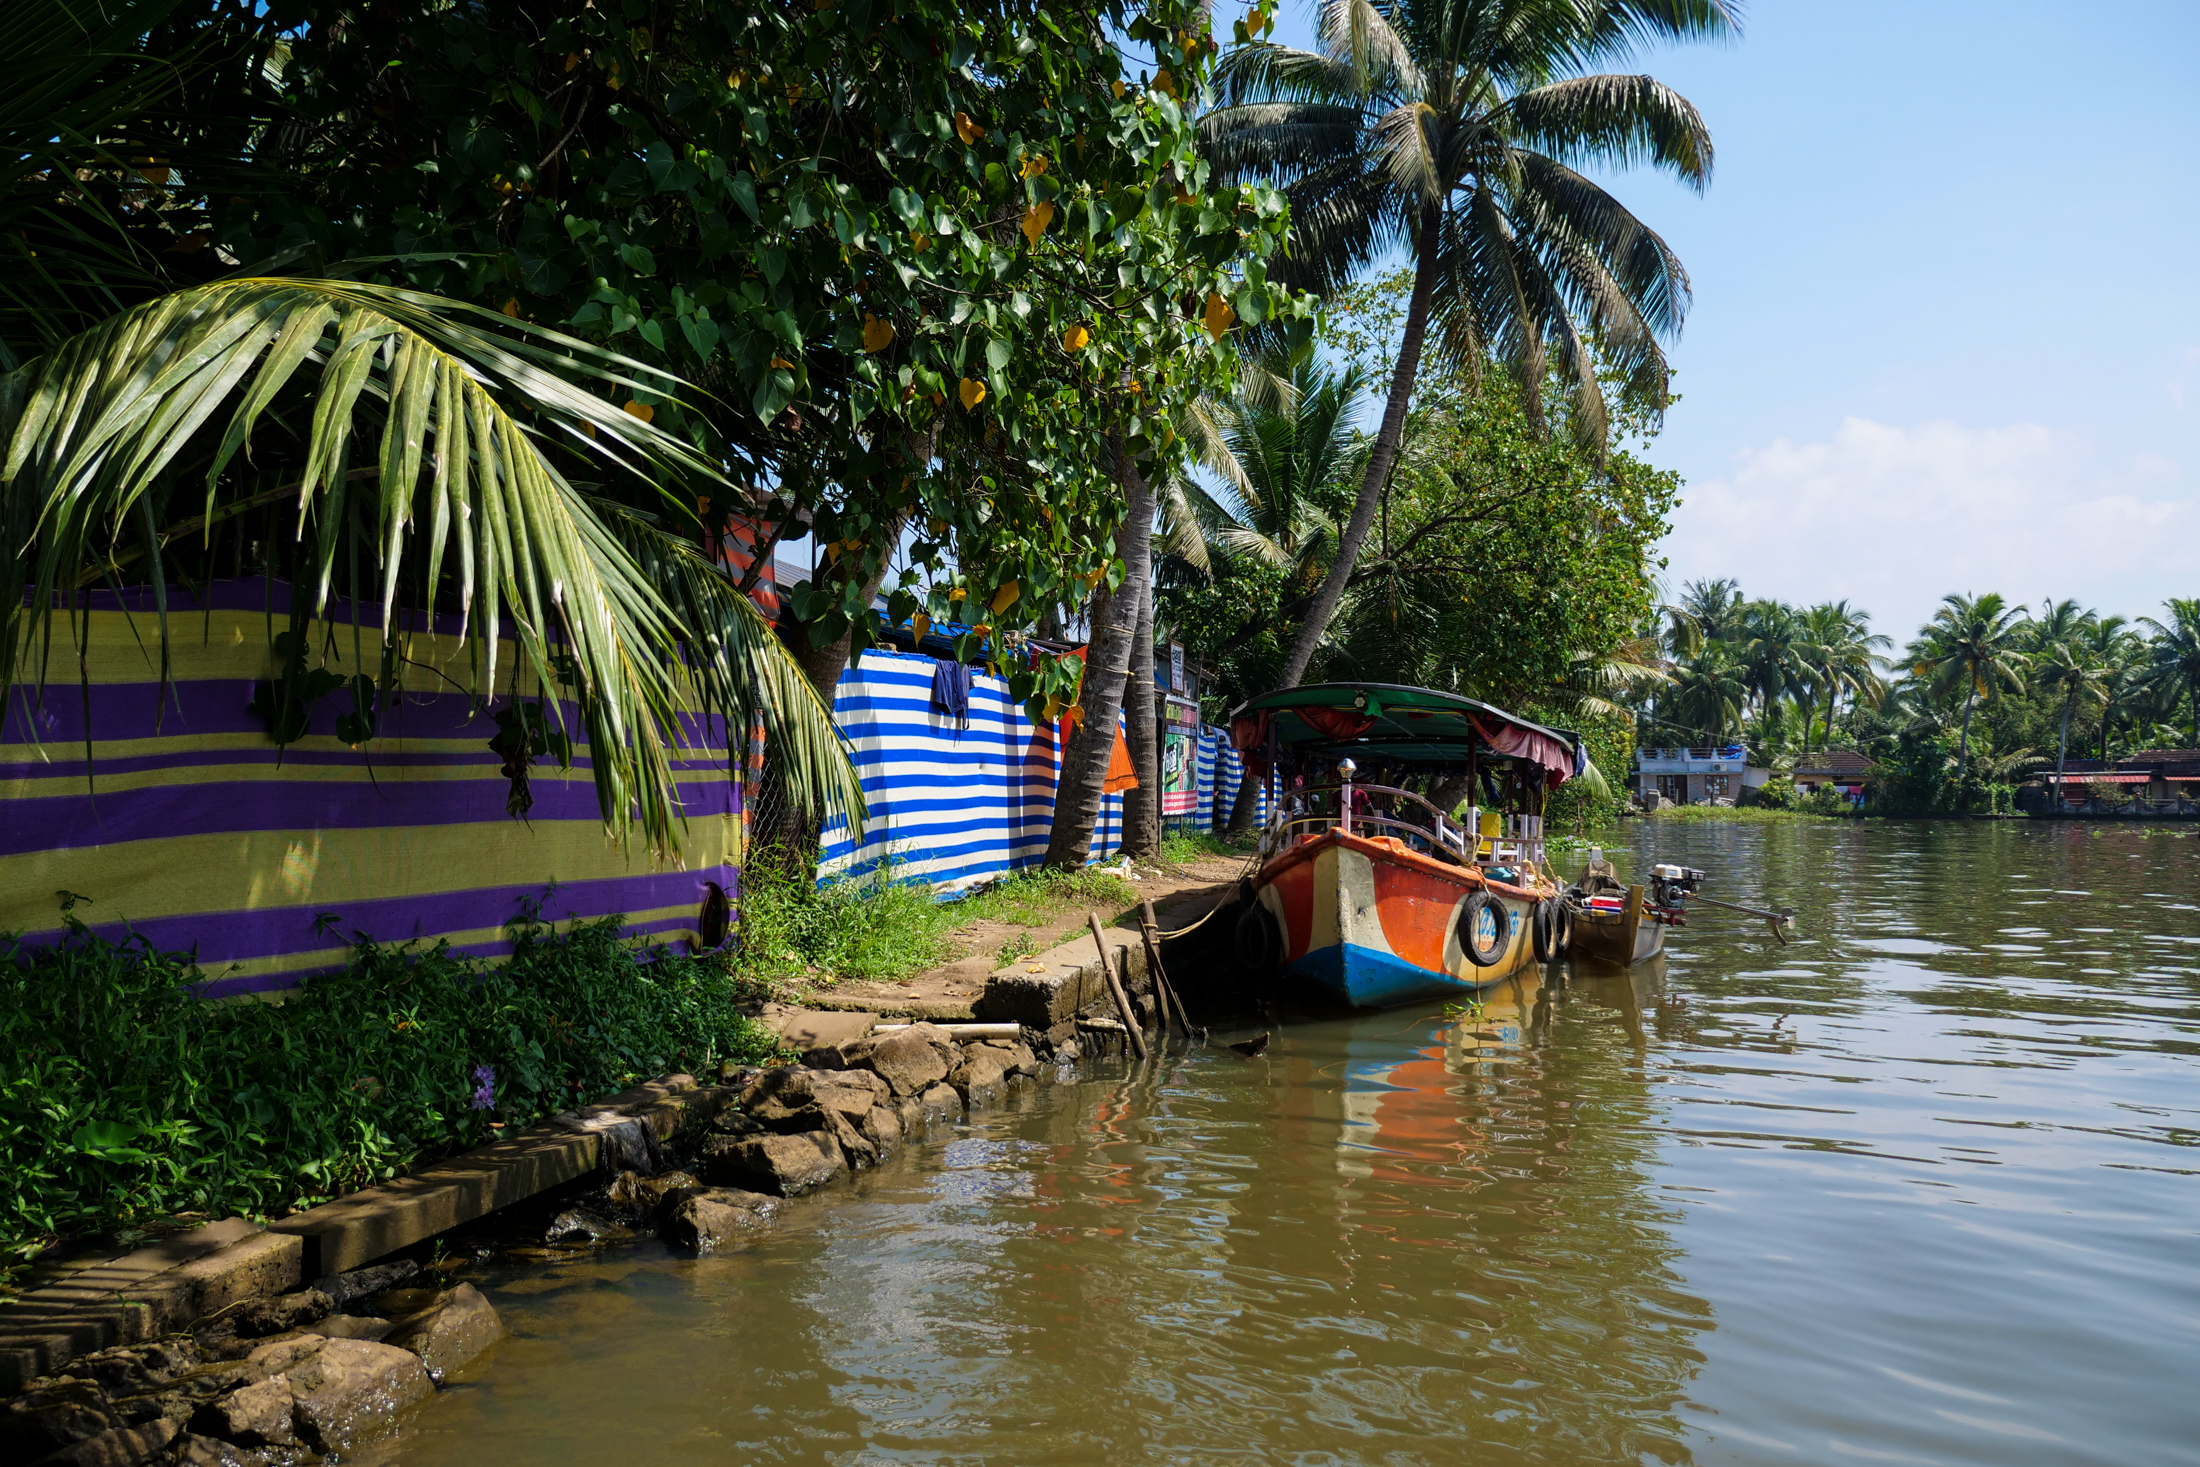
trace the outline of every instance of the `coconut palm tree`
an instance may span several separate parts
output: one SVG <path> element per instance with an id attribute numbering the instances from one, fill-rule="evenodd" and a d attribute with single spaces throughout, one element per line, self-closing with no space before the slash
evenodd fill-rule
<path id="1" fill-rule="evenodd" d="M 2058 694 L 2062 703 L 2059 726 L 2055 787 L 2058 800 L 2063 787 L 2070 721 L 2080 701 L 2106 703 L 2108 682 L 2115 668 L 2088 645 L 2081 634 L 2085 622 L 2058 619 L 2066 634 L 2050 642 L 2033 656 L 2033 680 L 2042 690 Z"/>
<path id="2" fill-rule="evenodd" d="M 2192 748 L 2200 748 L 2200 598 L 2172 598 L 2165 603 L 2167 622 L 2144 616 L 2138 620 L 2153 630 L 2148 680 L 2152 685 L 2171 691 L 2170 704 L 2173 710 L 2177 689 L 2187 698 Z"/>
<path id="3" fill-rule="evenodd" d="M 385 640 L 399 631 L 399 610 L 453 609 L 479 644 L 470 692 L 498 696 L 501 622 L 536 684 L 577 705 L 605 823 L 623 831 L 636 816 L 652 848 L 667 848 L 680 812 L 670 764 L 694 708 L 763 718 L 782 752 L 791 795 L 815 809 L 862 819 L 862 793 L 830 717 L 760 613 L 686 541 L 663 527 L 697 491 L 726 485 L 717 463 L 619 404 L 686 391 L 677 378 L 586 343 L 455 301 L 349 280 L 340 264 L 297 278 L 263 267 L 194 283 L 171 276 L 160 241 L 177 195 L 220 173 L 221 158 L 132 160 L 154 108 L 172 106 L 177 79 L 209 67 L 258 68 L 267 51 L 256 10 L 159 51 L 174 0 L 118 0 L 96 19 L 58 0 L 22 0 L 0 30 L 0 239 L 50 244 L 61 263 L 6 271 L 0 333 L 0 704 L 17 684 L 47 681 L 54 623 L 87 588 L 137 581 L 150 590 L 163 679 L 169 670 L 168 584 L 183 575 L 213 573 L 215 536 L 240 549 L 249 524 L 293 583 L 285 668 L 269 701 L 274 734 L 296 727 L 297 690 L 331 674 L 307 667 L 309 631 L 339 594 L 381 609 Z"/>
<path id="4" fill-rule="evenodd" d="M 1297 248 L 1271 268 L 1279 283 L 1330 292 L 1395 249 L 1411 254 L 1415 274 L 1384 410 L 1349 521 L 1283 668 L 1282 685 L 1299 682 L 1342 599 L 1394 464 L 1430 326 L 1439 352 L 1470 373 L 1494 359 L 1517 376 L 1540 428 L 1544 379 L 1555 370 L 1572 386 L 1567 422 L 1584 440 L 1602 443 L 1608 418 L 1599 361 L 1654 408 L 1665 403 L 1669 370 L 1658 339 L 1678 331 L 1688 299 L 1686 275 L 1671 249 L 1574 164 L 1652 164 L 1701 189 L 1711 175 L 1711 138 L 1692 104 L 1646 75 L 1589 75 L 1590 68 L 1645 41 L 1729 36 L 1737 27 L 1728 0 L 1324 0 L 1316 51 L 1257 43 L 1236 48 L 1217 63 L 1218 104 L 1201 123 L 1205 152 L 1223 178 L 1273 177 L 1291 198 Z"/>
<path id="5" fill-rule="evenodd" d="M 1836 701 L 1843 693 L 1867 703 L 1877 703 L 1887 688 L 1877 669 L 1885 664 L 1878 653 L 1892 644 L 1888 635 L 1871 633 L 1869 613 L 1852 607 L 1844 600 L 1817 604 L 1803 612 L 1802 656 L 1812 681 L 1825 698 L 1824 742 L 1830 747 Z M 1804 746 L 1808 749 L 1808 719 Z"/>
<path id="6" fill-rule="evenodd" d="M 1809 679 L 1806 630 L 1796 610 L 1778 601 L 1762 600 L 1749 603 L 1741 616 L 1736 645 L 1745 680 L 1762 713 L 1767 712 L 1781 699 L 1804 691 Z"/>
<path id="7" fill-rule="evenodd" d="M 2008 605 L 1998 592 L 1978 596 L 1948 595 L 1911 651 L 1914 672 L 1946 689 L 1963 689 L 1965 701 L 1956 781 L 1960 789 L 1968 764 L 1970 725 L 1978 698 L 2021 689 L 2023 682 L 2022 646 L 2025 607 Z"/>
<path id="8" fill-rule="evenodd" d="M 1667 699 L 1679 725 L 1696 731 L 1710 743 L 1722 743 L 1731 731 L 1739 729 L 1750 692 L 1744 669 L 1728 644 L 1710 641 L 1699 656 L 1686 663 L 1676 673 Z"/>
<path id="9" fill-rule="evenodd" d="M 2109 667 L 2101 716 L 2099 756 L 2104 762 L 2109 758 L 2111 733 L 2118 711 L 2142 697 L 2147 672 L 2145 643 L 2131 627 L 2128 619 L 2120 615 L 2097 616 L 2076 634 L 2090 654 Z"/>

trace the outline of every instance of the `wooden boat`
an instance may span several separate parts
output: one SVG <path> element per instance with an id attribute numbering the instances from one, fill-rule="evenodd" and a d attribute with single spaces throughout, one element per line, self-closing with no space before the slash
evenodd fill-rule
<path id="1" fill-rule="evenodd" d="M 1704 872 L 1661 864 L 1653 870 L 1650 886 L 1622 886 L 1598 849 L 1592 849 L 1582 875 L 1565 893 L 1566 916 L 1572 927 L 1567 949 L 1575 956 L 1627 967 L 1661 954 L 1667 928 L 1686 923 L 1685 901 Z"/>
<path id="2" fill-rule="evenodd" d="M 1278 691 L 1250 701 L 1231 713 L 1233 740 L 1255 768 L 1271 764 L 1283 774 L 1283 804 L 1264 830 L 1258 875 L 1248 879 L 1234 937 L 1240 964 L 1256 975 L 1295 978 L 1355 1007 L 1373 1008 L 1475 993 L 1556 954 L 1564 934 L 1560 888 L 1546 865 L 1540 813 L 1546 795 L 1586 764 L 1578 736 L 1536 725 L 1482 702 L 1432 690 L 1381 684 L 1332 683 Z M 1372 773 L 1487 794 L 1502 784 L 1523 808 L 1507 816 L 1474 804 L 1461 822 L 1421 791 L 1364 777 Z"/>

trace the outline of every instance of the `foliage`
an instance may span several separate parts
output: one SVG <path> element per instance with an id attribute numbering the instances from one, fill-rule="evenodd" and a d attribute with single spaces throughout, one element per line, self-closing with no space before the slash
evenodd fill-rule
<path id="1" fill-rule="evenodd" d="M 86 587 L 138 580 L 152 587 L 163 676 L 170 666 L 166 587 L 254 568 L 293 582 L 276 681 L 257 701 L 278 743 L 303 731 L 302 708 L 339 676 L 315 661 L 313 628 L 337 591 L 383 610 L 382 676 L 354 686 L 353 743 L 373 738 L 375 705 L 395 688 L 397 609 L 453 612 L 482 639 L 469 692 L 495 700 L 499 623 L 512 635 L 555 723 L 572 702 L 587 736 L 604 821 L 623 830 L 636 815 L 653 849 L 669 847 L 678 810 L 669 764 L 685 710 L 762 716 L 780 738 L 791 788 L 818 807 L 860 817 L 861 794 L 828 719 L 756 615 L 732 594 L 692 596 L 675 612 L 652 575 L 693 547 L 648 546 L 669 485 L 723 483 L 716 458 L 618 405 L 686 391 L 670 373 L 493 311 L 318 269 L 317 238 L 272 259 L 211 219 L 252 221 L 259 202 L 300 194 L 269 89 L 286 36 L 272 12 L 135 0 L 98 36 L 52 0 L 22 7 L 90 47 L 100 66 L 67 68 L 60 127 L 46 114 L 0 109 L 9 155 L 35 161 L 0 175 L 0 222 L 21 222 L 59 262 L 18 272 L 0 320 L 9 372 L 0 379 L 0 434 L 6 437 L 0 688 L 48 677 L 53 613 Z M 204 76 L 228 83 L 203 113 L 164 110 Z M 40 63 L 42 43 L 8 55 L 10 73 Z M 190 279 L 245 260 L 260 264 L 216 280 Z M 103 299 L 127 308 L 94 320 L 85 303 Z M 571 738 L 544 745 L 567 758 Z"/>
<path id="2" fill-rule="evenodd" d="M 770 525 L 812 530 L 823 549 L 818 575 L 789 598 L 811 646 L 868 636 L 871 588 L 902 558 L 891 610 L 1017 631 L 1082 600 L 1109 565 L 1121 498 L 1105 443 L 1118 442 L 1156 477 L 1184 452 L 1170 425 L 1181 406 L 1231 374 L 1233 325 L 1288 322 L 1304 313 L 1266 285 L 1266 263 L 1283 241 L 1282 199 L 1260 187 L 1215 188 L 1193 148 L 1185 107 L 1215 51 L 1198 6 L 1105 1 L 1046 9 L 922 0 L 802 6 L 566 1 L 525 10 L 400 0 L 330 22 L 301 20 L 284 103 L 308 119 L 298 167 L 318 181 L 315 199 L 287 214 L 266 198 L 220 216 L 216 233 L 246 253 L 291 237 L 331 237 L 336 253 L 411 256 L 390 266 L 410 280 L 568 330 L 684 374 L 710 396 L 637 395 L 637 405 L 696 445 L 727 454 Z M 1080 668 L 1018 658 L 1006 668 L 1024 699 L 1067 694 Z M 1159 70 L 1132 75 L 1121 40 L 1149 50 Z"/>
<path id="3" fill-rule="evenodd" d="M 1732 14 L 1719 0 L 1674 4 L 1653 0 L 1341 0 L 1321 7 L 1318 51 L 1248 40 L 1218 65 L 1218 105 L 1200 123 L 1204 148 L 1228 176 L 1276 179 L 1291 197 L 1297 245 L 1278 277 L 1328 295 L 1393 251 L 1409 254 L 1415 266 L 1383 416 L 1332 566 L 1303 612 L 1280 681 L 1300 681 L 1344 598 L 1395 466 L 1428 332 L 1434 330 L 1438 363 L 1477 380 L 1493 365 L 1510 374 L 1531 431 L 1545 432 L 1544 380 L 1562 381 L 1568 392 L 1567 424 L 1581 447 L 1601 451 L 1609 414 L 1600 368 L 1612 370 L 1630 395 L 1656 409 L 1666 402 L 1668 367 L 1657 339 L 1678 331 L 1689 298 L 1685 273 L 1668 246 L 1573 164 L 1651 165 L 1701 189 L 1711 170 L 1710 134 L 1688 101 L 1648 76 L 1589 74 L 1648 39 L 1698 39 L 1731 34 Z"/>
<path id="4" fill-rule="evenodd" d="M 899 980 L 955 957 L 955 930 L 980 921 L 1000 921 L 1028 927 L 1046 926 L 1080 904 L 1116 912 L 1137 902 L 1137 890 L 1119 875 L 1102 868 L 1027 871 L 1000 879 L 959 900 L 943 901 L 922 881 L 896 880 L 893 862 L 820 883 L 809 879 L 804 863 L 761 849 L 745 867 L 735 970 L 749 981 L 766 985 Z"/>
<path id="5" fill-rule="evenodd" d="M 0 937 L 0 1249 L 24 1258 L 58 1235 L 125 1229 L 177 1214 L 275 1213 L 360 1188 L 558 1111 L 599 1100 L 642 1078 L 770 1055 L 777 1042 L 740 1011 L 747 994 L 716 959 L 639 950 L 620 936 L 622 918 L 579 924 L 561 934 L 532 915 L 514 926 L 514 956 L 498 964 L 361 938 L 343 970 L 307 981 L 277 1002 L 204 1002 L 191 987 L 207 978 L 188 953 L 162 952 L 137 936 L 113 943 L 80 926 L 59 946 L 32 949 Z"/>

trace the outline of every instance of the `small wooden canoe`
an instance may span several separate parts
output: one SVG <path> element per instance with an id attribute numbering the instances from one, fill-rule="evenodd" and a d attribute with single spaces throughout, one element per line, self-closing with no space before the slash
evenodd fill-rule
<path id="1" fill-rule="evenodd" d="M 1571 955 L 1629 967 L 1661 953 L 1666 929 L 1646 908 L 1644 887 L 1629 886 L 1619 908 L 1591 903 L 1572 906 L 1572 932 L 1569 949 Z"/>

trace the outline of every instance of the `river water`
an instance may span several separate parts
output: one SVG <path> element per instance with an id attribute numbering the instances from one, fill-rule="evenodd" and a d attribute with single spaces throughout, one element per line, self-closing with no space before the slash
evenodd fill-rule
<path id="1" fill-rule="evenodd" d="M 762 1247 L 698 1262 L 641 1244 L 567 1264 L 490 1262 L 472 1270 L 514 1335 L 371 1456 L 404 1467 L 561 1463 L 1292 1463 L 2200 1463 L 2200 828 L 1634 823 L 1622 873 L 1658 858 L 1707 868 L 1711 894 L 1794 906 L 1800 931 L 1787 948 L 1746 919 L 1703 912 L 1649 971 L 1564 972 L 1504 986 L 1476 1019 L 1413 1010 L 1281 1026 L 1262 1060 L 1213 1049 L 1041 1090 L 923 1143 L 852 1189 L 804 1202 Z"/>

